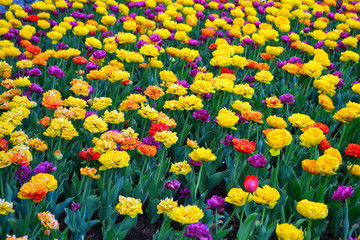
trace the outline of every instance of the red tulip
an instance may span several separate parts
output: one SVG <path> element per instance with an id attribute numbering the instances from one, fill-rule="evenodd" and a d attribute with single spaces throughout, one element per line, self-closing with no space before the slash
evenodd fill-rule
<path id="1" fill-rule="evenodd" d="M 258 187 L 258 178 L 256 176 L 252 175 L 248 175 L 245 179 L 244 184 L 244 188 L 245 186 L 246 191 L 251 192 L 255 192 Z"/>
<path id="2" fill-rule="evenodd" d="M 256 143 L 256 141 L 250 141 L 246 139 L 239 139 L 235 138 L 233 139 L 233 143 L 235 150 L 236 150 L 243 153 L 249 154 L 255 151 Z"/>

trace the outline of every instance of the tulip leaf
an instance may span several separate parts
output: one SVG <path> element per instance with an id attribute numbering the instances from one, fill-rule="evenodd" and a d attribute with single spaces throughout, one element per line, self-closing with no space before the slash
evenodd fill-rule
<path id="1" fill-rule="evenodd" d="M 240 224 L 240 227 L 237 234 L 237 240 L 248 240 L 250 235 L 251 235 L 254 230 L 257 217 L 258 214 L 257 213 L 253 213 L 246 217 L 245 221 L 244 222 Z"/>

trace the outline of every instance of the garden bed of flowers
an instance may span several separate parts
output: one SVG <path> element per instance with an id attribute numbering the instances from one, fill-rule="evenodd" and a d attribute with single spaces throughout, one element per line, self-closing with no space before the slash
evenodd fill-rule
<path id="1" fill-rule="evenodd" d="M 358 239 L 360 232 L 360 161 L 360 75 L 358 42 L 360 38 L 360 2 L 326 0 L 322 1 L 306 0 L 256 1 L 242 0 L 80 0 L 36 1 L 30 8 L 12 4 L 12 0 L 0 0 L 6 11 L 0 18 L 0 239 L 199 239 L 280 240 L 323 239 Z"/>

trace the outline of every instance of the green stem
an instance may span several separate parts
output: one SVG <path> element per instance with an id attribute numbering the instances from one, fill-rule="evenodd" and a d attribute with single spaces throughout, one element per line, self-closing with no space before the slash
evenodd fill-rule
<path id="1" fill-rule="evenodd" d="M 196 186 L 195 191 L 195 198 L 196 200 L 197 192 L 201 178 L 203 168 L 204 162 L 202 162 L 200 167 L 200 171 L 199 172 Z M 200 195 L 201 197 L 201 192 Z"/>
<path id="2" fill-rule="evenodd" d="M 309 219 L 307 228 L 306 235 L 304 239 L 307 240 L 311 240 L 311 227 L 312 219 Z"/>
<path id="3" fill-rule="evenodd" d="M 349 172 L 350 174 L 355 164 L 353 163 L 350 168 L 347 172 L 347 173 L 342 182 L 341 185 L 344 185 L 345 182 L 349 174 Z"/>
<path id="4" fill-rule="evenodd" d="M 233 179 L 235 183 L 236 180 L 237 170 L 239 161 L 240 161 L 241 156 L 241 152 L 239 152 L 238 158 L 235 164 L 235 167 L 233 171 L 234 172 L 233 175 Z"/>
<path id="5" fill-rule="evenodd" d="M 305 191 L 306 189 L 305 193 L 307 193 L 309 190 L 310 185 L 312 181 L 313 175 L 307 172 L 306 171 L 306 175 L 310 175 L 310 179 L 307 181 L 307 185 Z"/>
<path id="6" fill-rule="evenodd" d="M 245 201 L 242 211 L 240 220 L 240 224 L 242 224 L 243 220 L 243 216 L 245 211 L 245 207 L 249 197 L 251 193 L 249 192 Z"/>
<path id="7" fill-rule="evenodd" d="M 340 137 L 340 139 L 338 147 L 340 150 L 342 142 L 345 135 L 346 129 L 347 124 L 345 123 L 344 122 L 344 127 L 342 133 Z"/>
<path id="8" fill-rule="evenodd" d="M 1 198 L 5 198 L 4 192 L 3 179 L 3 173 L 1 168 L 0 171 L 0 186 L 1 194 Z"/>
<path id="9" fill-rule="evenodd" d="M 228 224 L 236 212 L 238 208 L 238 207 L 237 205 L 234 209 L 233 213 L 231 214 L 227 220 L 220 229 L 219 232 L 221 232 Z"/>
<path id="10" fill-rule="evenodd" d="M 320 188 L 318 192 L 317 201 L 320 201 L 323 196 L 325 192 L 325 190 L 329 177 L 330 176 L 326 176 L 323 182 L 321 183 Z"/>
<path id="11" fill-rule="evenodd" d="M 160 161 L 160 166 L 163 164 L 164 156 L 166 148 L 167 147 L 163 146 L 163 149 Z M 158 184 L 159 180 L 158 178 L 160 177 L 157 175 L 156 176 L 156 184 Z M 159 173 L 160 175 L 160 170 Z"/>
<path id="12" fill-rule="evenodd" d="M 348 228 L 349 227 L 348 211 L 348 199 L 345 199 L 345 210 L 344 223 L 344 239 L 348 239 L 348 229 L 347 230 L 346 227 Z M 346 230 L 345 232 L 345 228 Z"/>
<path id="13" fill-rule="evenodd" d="M 342 128 L 344 128 L 345 125 L 341 125 L 340 128 L 336 133 L 332 139 L 336 138 L 337 136 L 340 132 Z"/>
<path id="14" fill-rule="evenodd" d="M 165 227 L 166 223 L 168 219 L 168 217 L 164 214 L 163 213 L 164 218 L 163 222 L 161 226 L 161 228 L 159 234 L 159 239 L 162 239 L 162 237 L 164 230 L 163 230 Z"/>
<path id="15" fill-rule="evenodd" d="M 147 165 L 147 159 L 149 158 L 145 157 L 144 158 L 143 165 L 141 171 L 141 175 L 139 176 L 142 176 L 145 170 L 145 166 Z"/>
<path id="16" fill-rule="evenodd" d="M 224 142 L 225 144 L 226 133 L 227 135 L 228 128 L 225 128 L 223 139 L 222 144 L 224 144 L 224 147 L 225 145 Z"/>
<path id="17" fill-rule="evenodd" d="M 248 131 L 247 140 L 249 140 L 252 127 L 252 123 L 253 122 L 249 121 L 249 127 Z"/>
<path id="18" fill-rule="evenodd" d="M 216 224 L 215 227 L 217 233 L 218 230 L 218 213 L 216 208 L 215 210 L 215 220 Z"/>
<path id="19" fill-rule="evenodd" d="M 261 224 L 263 224 L 266 211 L 266 205 L 263 205 L 263 211 L 261 219 Z"/>
<path id="20" fill-rule="evenodd" d="M 279 186 L 278 179 L 279 166 L 280 160 L 280 155 L 281 155 L 280 153 L 277 157 L 277 165 L 274 172 L 275 174 L 275 186 Z"/>
<path id="21" fill-rule="evenodd" d="M 141 134 L 141 138 L 139 139 L 143 139 L 144 134 L 146 130 L 147 124 L 147 119 L 145 119 L 143 129 Z"/>
<path id="22" fill-rule="evenodd" d="M 178 239 L 182 240 L 184 237 L 184 236 L 186 229 L 186 224 L 185 226 L 184 224 L 183 229 L 178 238 Z"/>
<path id="23" fill-rule="evenodd" d="M 62 133 L 62 128 L 60 131 L 60 137 L 58 147 L 57 151 L 58 149 L 61 153 L 61 147 Z"/>
<path id="24" fill-rule="evenodd" d="M 183 74 L 185 67 L 185 62 L 187 61 L 183 60 L 183 63 L 181 71 L 181 75 L 179 76 L 181 76 L 181 80 L 183 80 Z"/>

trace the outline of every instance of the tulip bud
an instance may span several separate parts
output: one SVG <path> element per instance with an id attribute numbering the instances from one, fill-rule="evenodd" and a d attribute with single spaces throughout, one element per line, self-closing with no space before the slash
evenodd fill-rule
<path id="1" fill-rule="evenodd" d="M 31 108 L 33 108 L 37 107 L 37 103 L 35 101 L 31 101 L 30 104 L 31 104 Z"/>
<path id="2" fill-rule="evenodd" d="M 256 176 L 252 175 L 248 175 L 245 179 L 244 184 L 244 188 L 245 186 L 246 191 L 251 192 L 255 192 L 258 187 L 258 178 Z"/>
<path id="3" fill-rule="evenodd" d="M 72 203 L 71 206 L 71 210 L 75 212 L 80 208 L 80 204 L 76 203 Z"/>
<path id="4" fill-rule="evenodd" d="M 47 228 L 44 232 L 45 237 L 46 236 L 50 236 L 51 235 L 51 231 L 48 229 Z"/>
<path id="5" fill-rule="evenodd" d="M 60 150 L 56 150 L 58 151 L 55 151 L 54 156 L 56 160 L 61 160 L 63 157 L 63 155 Z"/>

